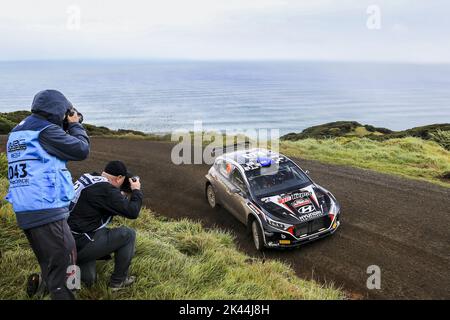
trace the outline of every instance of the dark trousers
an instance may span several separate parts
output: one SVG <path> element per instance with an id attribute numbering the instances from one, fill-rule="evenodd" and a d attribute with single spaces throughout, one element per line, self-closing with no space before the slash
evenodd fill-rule
<path id="1" fill-rule="evenodd" d="M 57 300 L 63 300 L 74 299 L 74 294 L 66 287 L 67 275 L 67 270 L 69 266 L 75 264 L 76 258 L 76 251 L 75 242 L 66 220 L 65 219 L 41 226 L 25 230 L 24 232 L 40 265 L 42 278 L 46 284 L 52 299 Z"/>
<path id="2" fill-rule="evenodd" d="M 84 245 L 78 252 L 78 265 L 81 270 L 81 281 L 90 287 L 96 280 L 96 260 L 100 259 L 113 253 L 115 264 L 113 273 L 110 280 L 112 284 L 119 284 L 126 279 L 131 262 L 134 255 L 136 235 L 134 230 L 127 227 L 121 227 L 112 229 L 104 228 L 96 231 L 92 238 L 93 240 Z M 77 236 L 77 242 L 86 240 Z M 83 234 L 81 237 L 85 237 Z"/>

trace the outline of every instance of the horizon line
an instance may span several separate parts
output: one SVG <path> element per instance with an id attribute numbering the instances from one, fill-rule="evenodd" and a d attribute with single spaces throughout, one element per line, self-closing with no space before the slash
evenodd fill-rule
<path id="1" fill-rule="evenodd" d="M 150 58 L 122 57 L 113 58 L 111 57 L 98 57 L 86 58 L 42 58 L 8 59 L 0 59 L 0 63 L 40 62 L 118 62 L 195 62 L 245 62 L 249 63 L 254 62 L 282 62 L 291 63 L 295 62 L 312 63 L 356 63 L 379 64 L 396 64 L 419 65 L 450 65 L 450 61 L 420 61 L 386 60 L 364 60 L 324 59 L 294 59 L 272 58 L 257 58 L 253 59 L 245 58 L 213 58 L 209 59 L 201 58 Z"/>

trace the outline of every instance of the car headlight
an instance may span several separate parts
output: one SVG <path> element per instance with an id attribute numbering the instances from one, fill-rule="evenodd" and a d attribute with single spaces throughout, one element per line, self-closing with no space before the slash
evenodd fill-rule
<path id="1" fill-rule="evenodd" d="M 267 217 L 265 217 L 268 224 L 276 228 L 286 230 L 292 226 L 291 224 L 287 224 L 277 221 L 273 220 L 266 216 Z"/>
<path id="2" fill-rule="evenodd" d="M 329 194 L 331 205 L 328 214 L 330 215 L 334 215 L 338 214 L 340 209 L 339 204 L 335 201 L 333 196 L 329 193 L 328 196 Z"/>

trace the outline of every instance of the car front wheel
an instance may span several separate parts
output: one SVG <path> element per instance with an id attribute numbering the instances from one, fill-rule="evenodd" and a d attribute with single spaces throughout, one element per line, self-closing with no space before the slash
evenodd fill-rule
<path id="1" fill-rule="evenodd" d="M 252 223 L 251 227 L 253 240 L 255 247 L 258 251 L 262 251 L 264 248 L 264 241 L 262 231 L 260 226 L 257 220 L 254 220 Z"/>
<path id="2" fill-rule="evenodd" d="M 209 183 L 206 189 L 206 197 L 209 204 L 211 208 L 216 208 L 217 206 L 216 196 L 215 191 L 212 185 L 210 184 Z"/>

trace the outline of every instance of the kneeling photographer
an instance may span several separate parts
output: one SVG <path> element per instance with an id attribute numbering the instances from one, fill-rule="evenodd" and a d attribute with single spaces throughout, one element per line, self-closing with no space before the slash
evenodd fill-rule
<path id="1" fill-rule="evenodd" d="M 127 227 L 109 228 L 107 226 L 114 216 L 118 215 L 131 219 L 137 219 L 142 205 L 143 194 L 140 189 L 141 185 L 138 177 L 133 177 L 127 170 L 126 166 L 120 161 L 111 161 L 107 165 L 101 175 L 95 173 L 82 175 L 75 184 L 76 195 L 71 207 L 71 211 L 68 223 L 75 238 L 78 254 L 77 260 L 81 271 L 81 279 L 84 284 L 90 286 L 96 281 L 96 260 L 104 259 L 114 252 L 115 267 L 110 279 L 110 288 L 117 290 L 130 285 L 134 282 L 135 278 L 127 275 L 135 249 L 135 231 Z"/>

